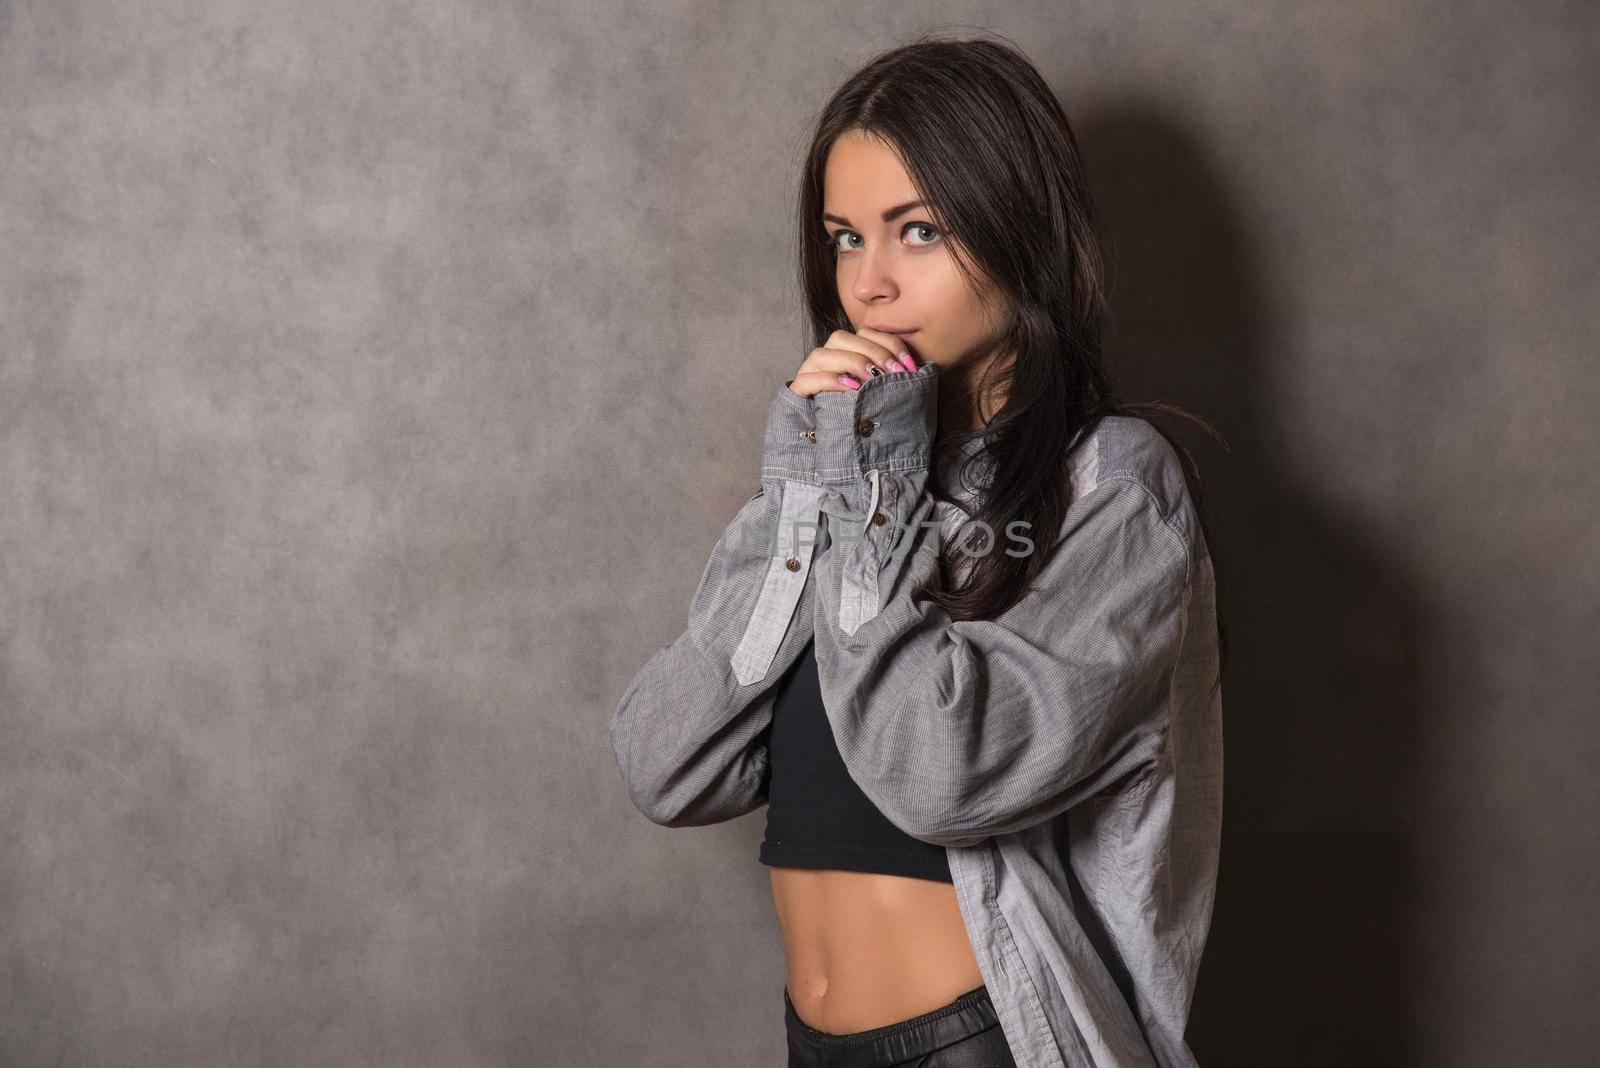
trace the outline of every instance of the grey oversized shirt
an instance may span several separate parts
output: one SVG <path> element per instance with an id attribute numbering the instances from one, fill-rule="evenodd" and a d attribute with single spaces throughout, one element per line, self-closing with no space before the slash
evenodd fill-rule
<path id="1" fill-rule="evenodd" d="M 741 507 L 711 554 L 688 612 L 688 630 L 649 659 L 625 690 L 610 726 L 610 741 L 635 806 L 656 824 L 679 828 L 725 821 L 765 805 L 766 741 L 779 681 L 813 636 L 825 710 L 849 774 L 891 822 L 915 838 L 945 846 L 964 924 L 1014 1058 L 1021 1068 L 1195 1065 L 1183 1037 L 1214 900 L 1222 806 L 1222 722 L 1212 564 L 1176 453 L 1143 419 L 1109 415 L 1074 445 L 1069 462 L 1075 497 L 1054 545 L 1037 546 L 1023 529 L 994 531 L 994 551 L 1047 552 L 1045 565 L 1024 598 L 993 620 L 951 620 L 924 591 L 938 583 L 937 552 L 966 517 L 927 493 L 937 407 L 937 364 L 869 379 L 857 390 L 798 397 L 784 384 L 770 403 L 759 492 Z"/>

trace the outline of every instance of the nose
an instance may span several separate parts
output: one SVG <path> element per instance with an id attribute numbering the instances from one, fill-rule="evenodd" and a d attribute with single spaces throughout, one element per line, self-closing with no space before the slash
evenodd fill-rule
<path id="1" fill-rule="evenodd" d="M 898 287 L 893 276 L 892 255 L 873 246 L 862 250 L 857 259 L 857 270 L 852 283 L 852 296 L 862 304 L 877 303 L 884 299 L 891 299 L 898 295 Z"/>

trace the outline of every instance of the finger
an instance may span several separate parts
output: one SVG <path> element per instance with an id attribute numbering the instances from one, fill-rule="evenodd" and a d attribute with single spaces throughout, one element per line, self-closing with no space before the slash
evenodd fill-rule
<path id="1" fill-rule="evenodd" d="M 881 347 L 893 368 L 897 370 L 915 371 L 918 365 L 913 352 L 904 339 L 894 334 L 863 327 L 856 332 L 859 337 L 875 343 Z"/>
<path id="2" fill-rule="evenodd" d="M 880 368 L 859 351 L 819 347 L 810 353 L 799 369 L 801 373 L 820 371 L 846 375 L 858 384 L 884 373 Z"/>
<path id="3" fill-rule="evenodd" d="M 790 390 L 801 396 L 810 397 L 820 392 L 831 391 L 852 391 L 860 386 L 859 381 L 849 374 L 824 370 L 801 371 L 789 385 Z"/>
<path id="4" fill-rule="evenodd" d="M 895 336 L 877 331 L 862 330 L 853 333 L 848 331 L 834 331 L 825 347 L 858 353 L 882 373 L 892 373 L 908 369 L 897 356 L 905 347 Z"/>

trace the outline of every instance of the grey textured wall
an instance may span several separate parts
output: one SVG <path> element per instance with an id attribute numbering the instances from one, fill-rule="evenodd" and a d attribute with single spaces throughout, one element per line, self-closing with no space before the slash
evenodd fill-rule
<path id="1" fill-rule="evenodd" d="M 755 817 L 689 833 L 651 826 L 630 807 L 604 739 L 620 689 L 649 654 L 677 634 L 714 535 L 753 487 L 765 398 L 805 354 L 790 256 L 794 182 L 807 119 L 841 77 L 870 53 L 936 24 L 1002 30 L 1036 59 L 1079 127 L 1118 260 L 1116 357 L 1132 396 L 1173 400 L 1213 418 L 1232 451 L 1189 433 L 1209 479 L 1235 654 L 1226 693 L 1228 803 L 1223 877 L 1190 1037 L 1206 1064 L 1574 1064 L 1593 1059 L 1600 591 L 1596 173 L 1600 173 L 1600 16 L 1594 3 L 658 4 L 91 2 L 0 0 L 0 1061 L 9 1064 L 780 1064 L 782 960 Z"/>

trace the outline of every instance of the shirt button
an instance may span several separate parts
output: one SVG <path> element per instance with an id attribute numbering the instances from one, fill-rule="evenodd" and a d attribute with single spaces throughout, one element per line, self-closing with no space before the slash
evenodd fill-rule
<path id="1" fill-rule="evenodd" d="M 811 443 L 816 444 L 816 427 L 811 427 L 802 435 Z"/>
<path id="2" fill-rule="evenodd" d="M 881 512 L 875 512 L 872 518 L 872 522 L 876 525 L 882 525 L 887 522 L 886 516 Z"/>
<path id="3" fill-rule="evenodd" d="M 794 572 L 799 570 L 801 566 L 800 561 L 794 557 L 789 557 L 785 565 L 789 571 Z"/>
<path id="4" fill-rule="evenodd" d="M 867 437 L 871 435 L 873 428 L 873 422 L 869 419 L 863 419 L 858 422 L 856 429 L 859 436 L 863 437 Z"/>

